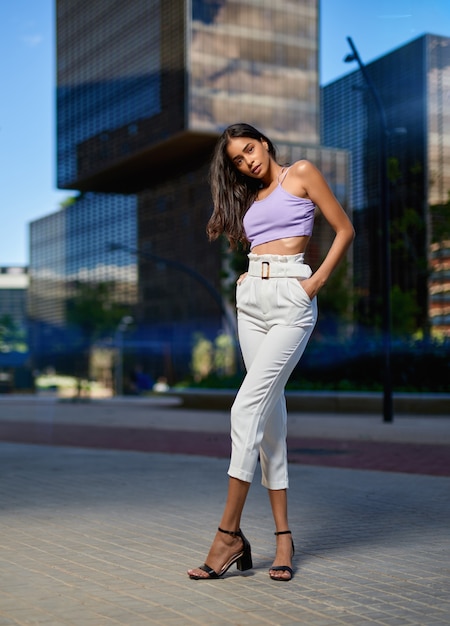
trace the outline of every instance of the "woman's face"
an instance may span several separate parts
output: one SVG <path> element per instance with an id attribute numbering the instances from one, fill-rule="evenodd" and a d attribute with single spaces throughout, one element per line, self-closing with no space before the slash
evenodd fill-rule
<path id="1" fill-rule="evenodd" d="M 248 137 L 237 137 L 230 138 L 226 149 L 227 155 L 238 171 L 247 176 L 257 179 L 263 179 L 267 174 L 269 170 L 271 157 L 268 151 L 268 144 L 263 140 L 258 140 Z"/>

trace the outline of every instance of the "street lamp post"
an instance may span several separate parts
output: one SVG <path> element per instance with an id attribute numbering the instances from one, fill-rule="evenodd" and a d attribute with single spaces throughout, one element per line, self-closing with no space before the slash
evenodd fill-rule
<path id="1" fill-rule="evenodd" d="M 345 62 L 357 61 L 364 80 L 374 100 L 379 118 L 380 128 L 379 145 L 380 183 L 381 209 L 380 213 L 381 229 L 382 299 L 383 353 L 384 370 L 383 383 L 383 422 L 393 422 L 392 380 L 391 371 L 391 268 L 390 245 L 390 220 L 388 166 L 388 148 L 387 144 L 389 133 L 385 111 L 379 94 L 351 38 L 346 37 L 352 52 L 344 58 Z"/>

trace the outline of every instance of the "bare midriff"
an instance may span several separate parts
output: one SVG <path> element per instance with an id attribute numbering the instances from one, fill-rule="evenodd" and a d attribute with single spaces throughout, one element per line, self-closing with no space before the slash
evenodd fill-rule
<path id="1" fill-rule="evenodd" d="M 308 236 L 300 236 L 298 237 L 292 237 L 274 240 L 254 247 L 251 252 L 258 255 L 268 254 L 279 255 L 294 255 L 304 253 L 308 244 L 310 237 Z"/>

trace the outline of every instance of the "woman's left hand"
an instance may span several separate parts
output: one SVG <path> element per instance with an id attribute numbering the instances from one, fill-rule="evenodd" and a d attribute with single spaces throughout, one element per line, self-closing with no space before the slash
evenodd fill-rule
<path id="1" fill-rule="evenodd" d="M 315 282 L 312 278 L 309 278 L 305 279 L 298 279 L 301 284 L 302 287 L 310 299 L 311 300 L 313 300 L 316 295 L 317 297 L 319 290 L 315 284 L 313 283 Z"/>

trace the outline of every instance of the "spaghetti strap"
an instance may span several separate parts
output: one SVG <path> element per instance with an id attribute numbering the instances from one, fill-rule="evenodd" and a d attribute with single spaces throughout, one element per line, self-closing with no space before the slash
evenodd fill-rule
<path id="1" fill-rule="evenodd" d="M 281 185 L 284 181 L 289 171 L 290 167 L 291 166 L 287 167 L 286 167 L 285 171 L 282 170 L 279 175 L 278 178 L 278 184 Z"/>

